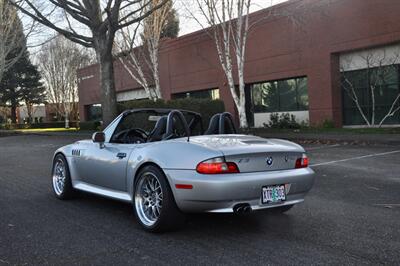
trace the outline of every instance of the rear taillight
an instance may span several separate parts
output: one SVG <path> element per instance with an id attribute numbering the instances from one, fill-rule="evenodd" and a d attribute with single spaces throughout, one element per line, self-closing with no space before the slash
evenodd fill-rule
<path id="1" fill-rule="evenodd" d="M 235 173 L 239 173 L 239 170 L 237 166 L 234 162 L 225 162 L 224 158 L 218 157 L 219 158 L 215 158 L 205 161 L 202 162 L 197 165 L 196 170 L 198 173 L 205 174 L 218 174 Z"/>
<path id="2" fill-rule="evenodd" d="M 296 170 L 298 168 L 304 168 L 308 167 L 309 163 L 309 160 L 307 156 L 305 155 L 307 154 L 303 154 L 302 157 L 297 159 L 296 162 L 295 166 Z"/>

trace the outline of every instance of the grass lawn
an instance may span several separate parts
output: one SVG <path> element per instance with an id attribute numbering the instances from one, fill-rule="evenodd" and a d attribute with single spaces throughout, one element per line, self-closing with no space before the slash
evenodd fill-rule
<path id="1" fill-rule="evenodd" d="M 40 128 L 36 129 L 17 129 L 13 131 L 26 133 L 35 132 L 77 132 L 80 130 L 76 128 L 71 128 L 67 129 L 63 128 Z"/>

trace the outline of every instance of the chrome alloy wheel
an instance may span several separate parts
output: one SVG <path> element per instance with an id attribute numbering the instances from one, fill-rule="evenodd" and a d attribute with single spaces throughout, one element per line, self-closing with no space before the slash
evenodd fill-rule
<path id="1" fill-rule="evenodd" d="M 155 224 L 159 218 L 161 211 L 163 199 L 163 194 L 160 182 L 156 175 L 150 172 L 147 172 L 140 176 L 140 179 L 137 184 L 135 191 L 135 206 L 137 214 L 142 223 L 147 226 L 151 226 Z"/>
<path id="2" fill-rule="evenodd" d="M 54 165 L 53 174 L 53 178 L 52 176 L 53 182 L 53 187 L 55 192 L 58 196 L 62 194 L 64 191 L 65 184 L 66 180 L 66 170 L 65 165 L 62 159 L 57 159 L 57 160 Z"/>

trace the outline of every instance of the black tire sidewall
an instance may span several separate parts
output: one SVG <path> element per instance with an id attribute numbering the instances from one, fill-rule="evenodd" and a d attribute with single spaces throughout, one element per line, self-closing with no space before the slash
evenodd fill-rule
<path id="1" fill-rule="evenodd" d="M 174 229 L 179 226 L 183 219 L 183 215 L 180 211 L 177 206 L 171 189 L 167 179 L 165 175 L 162 170 L 155 166 L 149 165 L 140 170 L 135 181 L 135 184 L 133 196 L 133 207 L 136 218 L 140 224 L 144 227 L 146 231 L 153 232 L 162 232 Z M 163 199 L 161 211 L 160 215 L 158 219 L 153 225 L 149 226 L 144 224 L 140 219 L 136 209 L 135 200 L 137 185 L 143 174 L 149 172 L 155 175 L 160 183 L 163 195 Z"/>
<path id="2" fill-rule="evenodd" d="M 71 198 L 71 197 L 73 193 L 72 182 L 71 180 L 69 166 L 67 161 L 63 154 L 57 154 L 54 158 L 52 168 L 52 172 L 51 183 L 53 192 L 57 199 L 66 199 Z M 63 162 L 65 167 L 66 175 L 65 179 L 66 178 L 64 186 L 64 189 L 62 193 L 58 195 L 55 191 L 53 181 L 53 177 L 55 168 L 55 164 L 60 158 Z"/>

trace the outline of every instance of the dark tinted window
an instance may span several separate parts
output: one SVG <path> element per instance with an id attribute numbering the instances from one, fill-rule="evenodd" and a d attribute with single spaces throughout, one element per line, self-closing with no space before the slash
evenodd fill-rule
<path id="1" fill-rule="evenodd" d="M 390 66 L 386 66 L 353 71 L 343 72 L 342 75 L 343 114 L 343 123 L 346 125 L 362 125 L 366 124 L 354 100 L 356 96 L 362 111 L 370 122 L 371 121 L 373 110 L 373 100 L 371 91 L 371 87 L 374 87 L 375 113 L 375 122 L 377 125 L 388 112 L 396 98 L 400 94 L 399 83 L 399 69 L 398 65 L 392 65 Z M 396 124 L 400 123 L 400 115 L 398 111 L 397 113 L 385 120 L 384 124 Z M 394 109 L 400 106 L 400 102 L 399 101 L 395 104 Z"/>
<path id="2" fill-rule="evenodd" d="M 181 93 L 174 94 L 172 95 L 174 99 L 189 98 L 208 99 L 215 100 L 220 99 L 219 90 L 220 89 L 209 89 L 207 90 L 193 91 Z"/>
<path id="3" fill-rule="evenodd" d="M 86 106 L 87 118 L 88 121 L 98 121 L 102 120 L 102 109 L 101 104 L 94 104 L 92 105 Z"/>
<path id="4" fill-rule="evenodd" d="M 308 110 L 308 101 L 307 80 L 306 76 L 301 78 L 297 78 L 281 80 L 255 84 L 252 85 L 252 98 L 255 113 L 268 112 L 278 112 L 297 111 Z"/>

